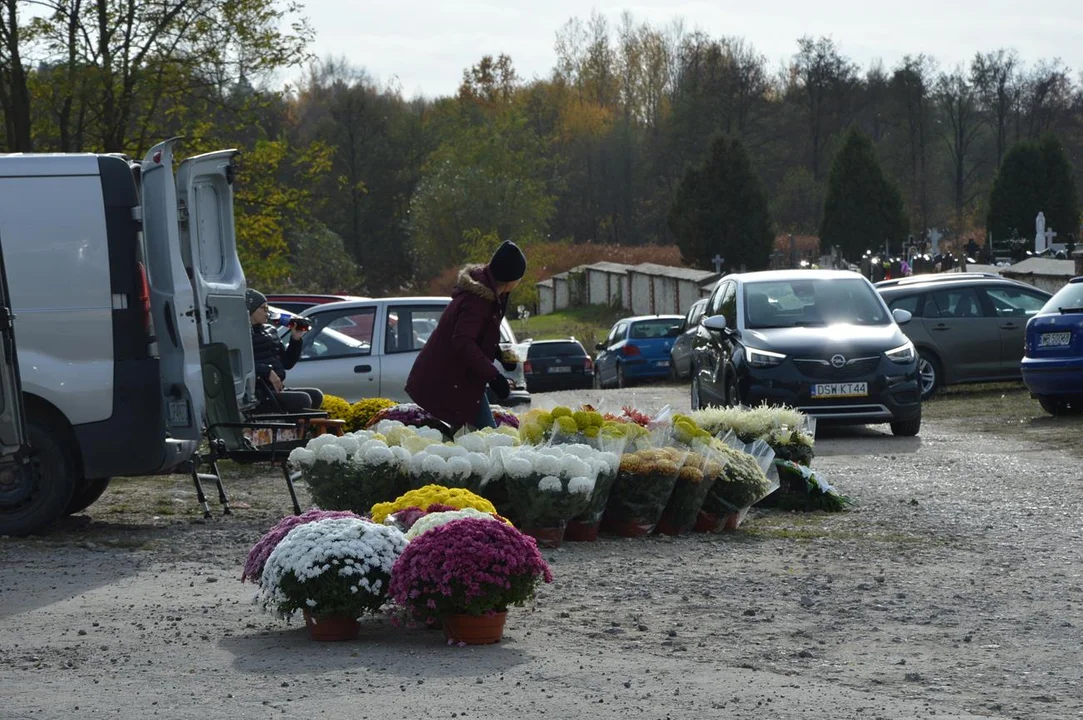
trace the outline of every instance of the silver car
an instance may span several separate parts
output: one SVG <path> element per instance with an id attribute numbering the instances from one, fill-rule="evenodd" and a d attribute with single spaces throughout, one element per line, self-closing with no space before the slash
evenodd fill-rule
<path id="1" fill-rule="evenodd" d="M 707 304 L 708 298 L 704 298 L 693 303 L 680 326 L 680 333 L 674 342 L 670 352 L 671 361 L 670 365 L 671 379 L 676 380 L 686 380 L 691 376 L 693 343 L 696 334 L 696 330 L 704 314 Z"/>

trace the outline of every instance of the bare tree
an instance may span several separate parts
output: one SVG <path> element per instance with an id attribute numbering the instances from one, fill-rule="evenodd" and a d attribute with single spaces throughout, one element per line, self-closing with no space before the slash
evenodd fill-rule
<path id="1" fill-rule="evenodd" d="M 981 131 L 982 123 L 979 111 L 976 91 L 961 68 L 957 68 L 951 73 L 942 73 L 937 80 L 934 98 L 939 110 L 946 121 L 942 135 L 950 158 L 953 201 L 957 224 L 961 224 L 965 210 L 976 197 L 975 183 L 981 164 L 973 160 L 971 151 L 974 143 Z"/>
<path id="2" fill-rule="evenodd" d="M 790 74 L 792 83 L 791 96 L 798 98 L 804 113 L 810 141 L 810 167 L 814 180 L 818 182 L 822 179 L 824 149 L 830 137 L 848 117 L 848 113 L 844 108 L 847 96 L 854 86 L 857 69 L 855 64 L 840 54 L 833 40 L 822 36 L 818 41 L 806 36 L 798 40 L 799 50 L 793 61 Z"/>
<path id="3" fill-rule="evenodd" d="M 19 0 L 0 0 L 0 109 L 3 113 L 6 144 L 11 152 L 30 152 L 32 148 L 31 121 L 31 101 L 22 53 L 24 39 L 23 30 L 20 26 Z"/>
<path id="4" fill-rule="evenodd" d="M 1071 107 L 1073 90 L 1068 68 L 1058 59 L 1050 61 L 1042 61 L 1023 79 L 1018 118 L 1021 128 L 1020 134 L 1030 139 L 1036 139 L 1044 133 L 1055 129 L 1061 119 Z"/>
<path id="5" fill-rule="evenodd" d="M 1016 52 L 1000 49 L 993 52 L 976 54 L 970 69 L 971 82 L 975 89 L 983 109 L 995 131 L 996 141 L 996 164 L 998 167 L 1009 144 L 1008 134 L 1010 119 L 1018 110 L 1021 94 L 1020 72 L 1021 64 Z"/>
<path id="6" fill-rule="evenodd" d="M 899 108 L 906 129 L 908 153 L 910 161 L 909 180 L 911 204 L 916 207 L 920 226 L 923 230 L 930 227 L 931 214 L 929 194 L 928 149 L 932 121 L 931 117 L 930 98 L 935 75 L 935 61 L 923 54 L 916 56 L 905 56 L 893 74 L 891 84 L 893 96 Z"/>

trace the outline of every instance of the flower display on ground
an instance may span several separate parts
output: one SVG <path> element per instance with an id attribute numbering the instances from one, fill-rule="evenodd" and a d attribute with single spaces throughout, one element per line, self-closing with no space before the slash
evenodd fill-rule
<path id="1" fill-rule="evenodd" d="M 437 418 L 426 411 L 415 403 L 402 403 L 381 410 L 374 414 L 370 420 L 368 427 L 372 428 L 385 420 L 394 420 L 409 426 L 420 427 L 428 427 L 442 432 L 447 426 Z"/>
<path id="2" fill-rule="evenodd" d="M 815 420 L 793 408 L 762 405 L 754 408 L 736 407 L 703 409 L 692 412 L 687 417 L 699 427 L 715 437 L 731 432 L 744 443 L 750 443 L 758 439 L 766 441 L 775 451 L 776 457 L 792 460 L 808 465 L 814 456 Z"/>
<path id="3" fill-rule="evenodd" d="M 344 517 L 324 519 L 298 525 L 289 531 L 267 558 L 260 581 L 258 601 L 264 609 L 287 618 L 299 610 L 306 610 L 316 616 L 341 615 L 356 617 L 366 612 L 375 612 L 384 604 L 390 585 L 392 568 L 407 545 L 404 535 L 397 529 L 358 518 Z"/>
<path id="4" fill-rule="evenodd" d="M 822 510 L 828 512 L 839 512 L 850 508 L 853 504 L 852 499 L 841 493 L 818 473 L 803 465 L 792 461 L 776 459 L 774 462 L 780 473 L 780 479 L 784 488 L 789 484 L 798 486 L 783 494 L 778 505 L 784 509 L 813 510 Z"/>
<path id="5" fill-rule="evenodd" d="M 393 600 L 418 620 L 433 622 L 450 614 L 482 615 L 491 612 L 501 612 L 513 605 L 522 605 L 532 599 L 539 583 L 553 581 L 551 570 L 540 554 L 534 540 L 505 523 L 476 519 L 460 519 L 424 532 L 410 542 L 393 568 L 390 593 Z"/>
<path id="6" fill-rule="evenodd" d="M 322 508 L 364 513 L 375 503 L 402 493 L 408 488 L 408 481 L 404 464 L 410 456 L 408 452 L 389 447 L 379 434 L 368 431 L 358 431 L 339 437 L 328 435 L 320 436 L 310 441 L 305 448 L 292 451 L 289 459 L 300 466 L 314 502 Z M 316 449 L 312 457 L 308 453 L 315 445 Z"/>
<path id="7" fill-rule="evenodd" d="M 320 409 L 328 413 L 328 418 L 335 419 L 348 420 L 351 406 L 348 402 L 341 397 L 325 393 L 322 405 Z"/>
<path id="8" fill-rule="evenodd" d="M 284 517 L 273 528 L 263 535 L 251 549 L 248 555 L 241 577 L 241 581 L 259 582 L 267 559 L 283 538 L 296 526 L 325 519 L 345 517 L 361 518 L 357 515 L 348 511 L 330 511 L 313 508 L 300 515 L 292 515 Z"/>
<path id="9" fill-rule="evenodd" d="M 451 488 L 439 485 L 428 485 L 406 492 L 398 497 L 394 501 L 375 504 L 371 508 L 372 522 L 383 523 L 390 514 L 412 507 L 421 508 L 428 508 L 433 505 L 439 505 L 456 509 L 471 508 L 484 513 L 496 515 L 496 509 L 490 501 L 463 488 Z"/>
<path id="10" fill-rule="evenodd" d="M 723 448 L 727 461 L 721 476 L 708 493 L 703 505 L 705 511 L 717 515 L 745 510 L 765 497 L 777 487 L 777 482 L 772 482 L 767 476 L 756 456 L 728 446 Z M 772 462 L 773 455 L 767 458 L 768 463 Z"/>
<path id="11" fill-rule="evenodd" d="M 621 459 L 620 469 L 611 491 L 603 521 L 603 525 L 616 534 L 632 536 L 649 533 L 658 522 L 670 498 L 689 453 L 687 449 L 664 446 L 624 454 Z"/>
<path id="12" fill-rule="evenodd" d="M 680 535 L 691 531 L 694 527 L 700 511 L 710 490 L 722 475 L 728 459 L 723 450 L 708 443 L 695 441 L 678 474 L 677 481 L 659 522 L 658 531 L 673 535 Z"/>

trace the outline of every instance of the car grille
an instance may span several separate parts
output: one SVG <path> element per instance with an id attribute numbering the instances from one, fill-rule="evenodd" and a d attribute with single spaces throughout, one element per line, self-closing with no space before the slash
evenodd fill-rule
<path id="1" fill-rule="evenodd" d="M 834 367 L 829 360 L 812 358 L 795 358 L 793 362 L 798 369 L 808 378 L 819 380 L 843 380 L 868 375 L 875 371 L 879 363 L 879 356 L 848 359 L 845 365 L 840 368 Z"/>

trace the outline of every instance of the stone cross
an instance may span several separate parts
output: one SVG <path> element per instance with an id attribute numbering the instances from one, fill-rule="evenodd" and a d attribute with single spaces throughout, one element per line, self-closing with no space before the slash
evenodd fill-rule
<path id="1" fill-rule="evenodd" d="M 721 265 L 726 260 L 717 253 L 716 256 L 711 260 L 714 264 L 715 269 L 715 273 L 721 273 Z"/>
<path id="2" fill-rule="evenodd" d="M 1051 229 L 1046 229 L 1044 233 L 1045 244 L 1045 248 L 1049 248 L 1053 245 L 1054 239 L 1057 235 L 1057 233 Z"/>

